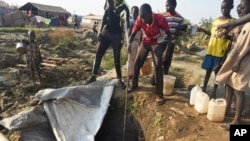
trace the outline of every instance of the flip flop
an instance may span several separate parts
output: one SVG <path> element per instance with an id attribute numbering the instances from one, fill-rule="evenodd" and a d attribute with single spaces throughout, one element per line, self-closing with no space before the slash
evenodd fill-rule
<path id="1" fill-rule="evenodd" d="M 224 130 L 229 131 L 230 129 L 230 124 L 228 123 L 224 123 L 220 125 L 219 128 Z"/>
<path id="2" fill-rule="evenodd" d="M 163 98 L 157 98 L 155 102 L 155 105 L 158 106 L 159 106 L 164 104 L 166 100 Z"/>

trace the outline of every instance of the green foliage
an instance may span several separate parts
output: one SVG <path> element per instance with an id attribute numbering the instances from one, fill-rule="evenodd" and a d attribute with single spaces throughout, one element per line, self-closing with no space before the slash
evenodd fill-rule
<path id="1" fill-rule="evenodd" d="M 207 19 L 202 18 L 199 23 L 199 26 L 204 29 L 210 31 L 210 30 L 212 26 L 213 19 L 210 17 L 211 18 Z"/>
<path id="2" fill-rule="evenodd" d="M 113 50 L 109 49 L 110 50 L 107 50 L 106 54 L 105 54 L 103 59 L 102 62 L 101 66 L 106 69 L 110 70 L 114 68 L 114 63 Z M 126 64 L 128 55 L 124 47 L 121 49 L 121 65 L 125 65 Z"/>

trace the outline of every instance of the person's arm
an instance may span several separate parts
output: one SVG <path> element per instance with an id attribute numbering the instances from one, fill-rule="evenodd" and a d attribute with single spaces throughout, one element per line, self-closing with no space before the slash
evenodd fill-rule
<path id="1" fill-rule="evenodd" d="M 248 14 L 243 16 L 238 19 L 235 20 L 226 24 L 225 24 L 218 26 L 218 29 L 222 28 L 226 28 L 224 29 L 228 28 L 232 29 L 237 26 L 244 24 L 248 22 L 250 22 L 250 13 Z"/>
<path id="2" fill-rule="evenodd" d="M 240 63 L 241 63 L 246 56 L 250 54 L 250 45 L 248 45 L 248 47 L 246 51 L 244 51 L 242 55 L 238 57 L 238 58 L 235 62 L 232 67 L 232 69 L 234 72 L 238 72 L 239 70 Z"/>
<path id="3" fill-rule="evenodd" d="M 208 31 L 200 27 L 197 27 L 198 31 L 201 32 L 205 33 L 206 35 L 211 36 L 211 32 Z"/>

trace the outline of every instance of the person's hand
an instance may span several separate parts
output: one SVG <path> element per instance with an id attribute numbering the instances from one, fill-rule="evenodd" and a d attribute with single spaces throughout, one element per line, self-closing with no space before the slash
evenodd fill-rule
<path id="1" fill-rule="evenodd" d="M 102 35 L 101 31 L 100 33 L 98 33 L 97 37 L 98 41 L 101 41 Z"/>
<path id="2" fill-rule="evenodd" d="M 238 72 L 239 71 L 240 61 L 237 61 L 233 64 L 232 69 L 234 72 Z"/>
<path id="3" fill-rule="evenodd" d="M 221 38 L 219 37 L 223 37 L 227 36 L 230 31 L 230 29 L 231 31 L 233 27 L 228 27 L 227 24 L 221 24 L 223 25 L 218 25 L 216 30 L 219 32 L 218 37 Z"/>

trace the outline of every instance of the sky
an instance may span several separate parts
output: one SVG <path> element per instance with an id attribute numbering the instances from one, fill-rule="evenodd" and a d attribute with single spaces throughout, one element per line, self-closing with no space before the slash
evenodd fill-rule
<path id="1" fill-rule="evenodd" d="M 219 16 L 221 16 L 221 13 L 220 8 L 222 0 L 177 0 L 177 4 L 176 11 L 178 11 L 184 18 L 189 20 L 193 24 L 199 24 L 199 21 L 203 18 L 207 19 L 211 17 L 213 19 Z M 105 1 L 106 0 L 51 0 L 4 0 L 10 5 L 14 5 L 21 6 L 27 3 L 27 2 L 31 2 L 49 5 L 55 6 L 59 6 L 65 9 L 72 14 L 82 15 L 86 15 L 90 13 L 98 15 L 102 15 L 104 11 L 103 12 L 103 8 Z M 146 3 L 150 4 L 154 12 L 164 12 L 165 10 L 165 0 L 126 0 L 127 4 L 131 7 L 135 5 L 139 7 L 140 7 L 141 4 Z M 234 7 L 231 12 L 232 17 L 238 18 L 236 11 L 236 7 L 240 2 L 240 0 L 234 0 Z"/>

